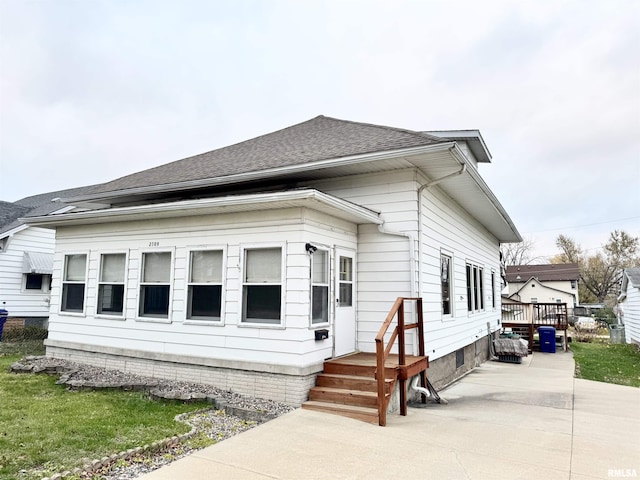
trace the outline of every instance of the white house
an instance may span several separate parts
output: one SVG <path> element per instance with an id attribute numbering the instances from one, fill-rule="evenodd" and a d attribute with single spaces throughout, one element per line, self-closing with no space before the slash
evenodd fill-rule
<path id="1" fill-rule="evenodd" d="M 506 278 L 508 285 L 508 297 L 521 302 L 530 303 L 566 303 L 569 309 L 579 305 L 578 283 L 580 278 L 580 271 L 577 263 L 563 264 L 521 265 L 506 266 Z"/>
<path id="2" fill-rule="evenodd" d="M 238 392 L 298 404 L 305 401 L 324 360 L 358 351 L 375 352 L 374 338 L 397 297 L 423 297 L 426 349 L 431 361 L 429 375 L 433 382 L 447 382 L 487 358 L 489 333 L 498 330 L 500 321 L 500 242 L 521 242 L 521 237 L 506 212 L 479 174 L 478 165 L 491 161 L 479 131 L 426 133 L 320 117 L 250 140 L 123 177 L 98 186 L 90 193 L 67 200 L 83 207 L 62 214 L 44 215 L 28 219 L 31 226 L 57 230 L 47 354 L 153 376 L 212 383 Z M 417 338 L 409 338 L 409 349 L 415 351 Z"/>
<path id="3" fill-rule="evenodd" d="M 0 307 L 9 311 L 9 325 L 36 325 L 45 326 L 49 313 L 50 291 L 55 245 L 55 232 L 49 228 L 32 227 L 19 219 L 28 215 L 42 215 L 57 211 L 64 211 L 70 207 L 58 201 L 52 202 L 56 198 L 88 192 L 88 187 L 79 188 L 31 196 L 12 203 L 0 201 Z"/>
<path id="4" fill-rule="evenodd" d="M 634 343 L 640 346 L 640 267 L 628 268 L 624 270 L 621 288 L 621 292 L 618 298 L 618 309 L 621 320 L 625 327 L 625 333 L 626 343 Z"/>

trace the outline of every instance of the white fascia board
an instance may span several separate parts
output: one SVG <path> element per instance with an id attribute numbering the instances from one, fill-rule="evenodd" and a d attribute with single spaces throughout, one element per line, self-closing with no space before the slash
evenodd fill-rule
<path id="1" fill-rule="evenodd" d="M 485 162 L 491 162 L 492 156 L 479 130 L 472 130 L 453 130 L 431 131 L 425 131 L 424 133 L 438 137 L 450 138 L 450 139 L 455 140 L 466 141 L 470 143 L 470 147 L 480 162 L 483 155 L 486 159 Z"/>
<path id="2" fill-rule="evenodd" d="M 83 211 L 79 212 L 28 218 L 21 220 L 35 226 L 50 227 L 69 225 L 80 225 L 88 223 L 106 223 L 151 218 L 192 215 L 198 215 L 249 211 L 246 207 L 255 206 L 254 210 L 261 207 L 265 209 L 276 208 L 309 207 L 329 214 L 347 219 L 355 223 L 366 223 L 383 224 L 378 213 L 371 210 L 312 189 L 299 190 L 262 194 L 252 194 L 183 201 L 127 207 L 114 208 L 94 211 Z"/>
<path id="3" fill-rule="evenodd" d="M 340 167 L 406 156 L 445 151 L 453 147 L 455 142 L 444 143 L 379 152 L 370 153 L 329 159 L 289 166 L 249 172 L 221 177 L 209 178 L 143 187 L 133 188 L 63 199 L 64 203 L 71 203 L 88 200 L 105 200 L 122 196 L 158 193 L 169 191 L 179 191 L 202 187 L 207 187 L 246 182 L 284 175 L 323 169 L 331 167 Z"/>
<path id="4" fill-rule="evenodd" d="M 5 238 L 10 237 L 16 233 L 17 233 L 29 227 L 29 225 L 25 225 L 24 223 L 20 225 L 0 234 L 0 240 Z M 22 222 L 22 219 L 18 219 L 21 220 Z"/>

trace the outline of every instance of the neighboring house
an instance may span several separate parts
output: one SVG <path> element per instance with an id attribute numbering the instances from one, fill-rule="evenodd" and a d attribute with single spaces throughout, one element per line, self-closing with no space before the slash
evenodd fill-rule
<path id="1" fill-rule="evenodd" d="M 29 215 L 41 215 L 68 210 L 69 206 L 56 200 L 62 197 L 86 193 L 91 187 L 84 187 L 31 196 L 12 203 L 0 201 L 0 307 L 9 310 L 9 320 L 6 328 L 13 326 L 34 325 L 45 326 L 49 313 L 50 290 L 55 246 L 55 231 L 48 228 L 32 227 L 19 219 Z"/>
<path id="2" fill-rule="evenodd" d="M 508 285 L 508 297 L 515 300 L 526 303 L 566 303 L 570 310 L 579 304 L 578 284 L 580 277 L 580 271 L 577 263 L 563 264 L 523 265 L 506 266 L 506 278 Z"/>
<path id="3" fill-rule="evenodd" d="M 375 336 L 397 297 L 424 297 L 426 348 L 431 361 L 428 373 L 433 382 L 446 383 L 487 358 L 489 333 L 500 329 L 500 243 L 522 241 L 517 229 L 478 172 L 478 163 L 490 163 L 490 155 L 478 131 L 425 133 L 320 117 L 247 141 L 126 176 L 98 186 L 94 191 L 68 200 L 84 209 L 28 219 L 31 226 L 57 229 L 47 354 L 153 376 L 210 383 L 242 393 L 298 404 L 305 401 L 324 360 L 358 351 L 375 352 Z M 417 338 L 408 336 L 408 354 L 417 351 Z"/>
<path id="4" fill-rule="evenodd" d="M 628 268 L 624 270 L 621 288 L 621 292 L 618 298 L 618 309 L 621 320 L 625 327 L 625 335 L 627 343 L 634 343 L 640 346 L 640 267 Z"/>

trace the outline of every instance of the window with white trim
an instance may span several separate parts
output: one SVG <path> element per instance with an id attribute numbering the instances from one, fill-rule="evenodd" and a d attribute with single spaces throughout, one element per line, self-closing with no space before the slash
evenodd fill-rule
<path id="1" fill-rule="evenodd" d="M 495 271 L 491 271 L 491 294 L 492 308 L 495 309 L 496 307 L 496 278 Z"/>
<path id="2" fill-rule="evenodd" d="M 242 323 L 254 323 L 272 325 L 277 325 L 281 324 L 282 308 L 282 248 L 249 248 L 244 250 L 243 298 Z"/>
<path id="3" fill-rule="evenodd" d="M 440 261 L 441 285 L 442 315 L 451 315 L 452 311 L 451 306 L 452 290 L 452 257 L 445 254 L 441 254 Z"/>
<path id="4" fill-rule="evenodd" d="M 84 306 L 86 279 L 87 254 L 70 254 L 65 256 L 64 263 L 64 269 L 62 285 L 62 290 L 61 311 L 67 312 L 84 313 Z"/>
<path id="5" fill-rule="evenodd" d="M 483 273 L 483 268 L 475 264 L 467 263 L 466 266 L 466 276 L 467 298 L 467 306 L 469 312 L 476 312 L 484 310 L 484 296 Z"/>
<path id="6" fill-rule="evenodd" d="M 311 325 L 329 323 L 329 256 L 328 251 L 318 249 L 311 257 Z"/>
<path id="7" fill-rule="evenodd" d="M 97 314 L 104 315 L 122 316 L 124 311 L 125 274 L 126 270 L 126 253 L 110 253 L 101 255 L 100 269 L 98 284 Z"/>
<path id="8" fill-rule="evenodd" d="M 51 280 L 51 274 L 25 273 L 23 276 L 23 291 L 30 293 L 35 293 L 48 292 L 50 288 Z"/>
<path id="9" fill-rule="evenodd" d="M 221 320 L 223 266 L 223 250 L 195 250 L 190 252 L 189 265 L 187 319 L 213 321 L 217 322 Z"/>
<path id="10" fill-rule="evenodd" d="M 171 279 L 171 266 L 172 256 L 171 252 L 144 252 L 142 255 L 142 266 L 140 288 L 139 316 L 144 317 L 169 318 L 169 306 Z"/>

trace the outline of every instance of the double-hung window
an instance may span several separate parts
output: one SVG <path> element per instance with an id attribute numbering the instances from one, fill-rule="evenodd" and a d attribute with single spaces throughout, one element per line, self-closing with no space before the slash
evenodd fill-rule
<path id="1" fill-rule="evenodd" d="M 317 250 L 311 257 L 311 325 L 329 323 L 329 256 L 327 250 Z"/>
<path id="2" fill-rule="evenodd" d="M 126 257 L 126 253 L 115 253 L 111 254 L 101 254 L 100 270 L 98 282 L 98 290 L 97 313 L 103 315 L 123 316 L 124 310 L 124 297 L 125 285 Z"/>
<path id="3" fill-rule="evenodd" d="M 257 248 L 245 249 L 244 254 L 243 298 L 242 323 L 255 323 L 271 325 L 281 325 L 282 309 L 282 247 L 275 248 Z"/>
<path id="4" fill-rule="evenodd" d="M 169 318 L 169 308 L 171 277 L 171 268 L 172 256 L 171 252 L 144 252 L 142 258 L 142 267 L 140 287 L 140 293 L 139 316 L 144 317 Z"/>
<path id="5" fill-rule="evenodd" d="M 441 287 L 442 309 L 442 315 L 451 315 L 452 311 L 451 307 L 452 287 L 452 258 L 448 255 L 442 254 L 440 259 Z"/>
<path id="6" fill-rule="evenodd" d="M 484 301 L 483 268 L 473 264 L 467 263 L 466 268 L 467 303 L 468 311 L 471 312 L 476 312 L 484 310 Z"/>
<path id="7" fill-rule="evenodd" d="M 202 250 L 200 251 L 191 251 L 190 256 L 187 315 L 187 319 L 213 321 L 221 321 L 223 256 L 223 250 Z"/>
<path id="8" fill-rule="evenodd" d="M 87 254 L 71 254 L 65 255 L 64 264 L 64 269 L 62 285 L 61 311 L 67 312 L 84 313 L 84 304 L 86 280 Z"/>

